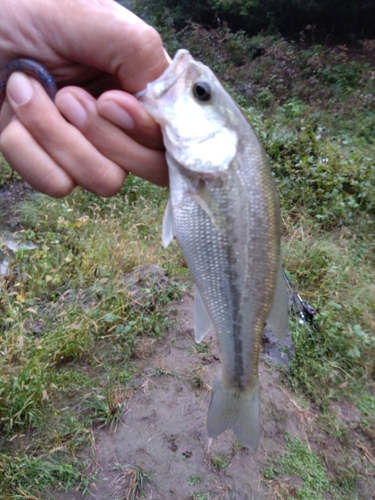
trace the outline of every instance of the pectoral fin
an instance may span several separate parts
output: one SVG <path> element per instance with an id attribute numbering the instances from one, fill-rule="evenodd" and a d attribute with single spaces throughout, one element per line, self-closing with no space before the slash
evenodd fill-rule
<path id="1" fill-rule="evenodd" d="M 279 265 L 277 281 L 273 302 L 267 321 L 267 325 L 269 326 L 280 342 L 284 342 L 288 328 L 288 311 L 287 292 L 284 278 L 281 263 Z"/>
<path id="2" fill-rule="evenodd" d="M 198 288 L 194 284 L 194 323 L 195 339 L 197 343 L 200 343 L 212 327 L 212 322 L 202 301 Z"/>
<path id="3" fill-rule="evenodd" d="M 211 209 L 209 201 L 211 201 L 210 200 L 206 198 L 206 199 L 201 195 L 201 191 L 199 193 L 192 195 L 193 198 L 208 216 L 213 224 L 214 225 L 216 226 L 216 222 L 215 220 L 213 211 Z"/>
<path id="4" fill-rule="evenodd" d="M 170 198 L 169 197 L 167 204 L 164 215 L 162 225 L 162 242 L 164 247 L 167 248 L 174 236 L 173 221 L 173 212 Z"/>
<path id="5" fill-rule="evenodd" d="M 209 218 L 211 222 L 217 229 L 222 230 L 226 230 L 226 218 L 223 216 L 222 211 L 218 202 L 215 198 L 213 194 L 206 186 L 205 182 L 202 182 L 198 188 L 193 192 L 189 193 L 190 195 L 206 214 Z"/>

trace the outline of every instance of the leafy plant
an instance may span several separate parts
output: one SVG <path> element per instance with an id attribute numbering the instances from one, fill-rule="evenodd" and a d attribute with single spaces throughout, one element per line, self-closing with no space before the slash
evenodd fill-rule
<path id="1" fill-rule="evenodd" d="M 223 469 L 229 467 L 231 464 L 231 457 L 229 454 L 225 453 L 221 453 L 216 456 L 211 457 L 211 462 L 215 469 Z"/>
<path id="2" fill-rule="evenodd" d="M 198 475 L 193 475 L 188 478 L 188 484 L 192 486 L 196 486 L 197 484 L 201 483 L 203 479 L 202 476 Z"/>

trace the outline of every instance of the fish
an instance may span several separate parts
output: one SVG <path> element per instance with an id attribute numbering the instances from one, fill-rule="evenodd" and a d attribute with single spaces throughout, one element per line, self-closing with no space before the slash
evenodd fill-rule
<path id="1" fill-rule="evenodd" d="M 162 240 L 166 248 L 175 236 L 194 280 L 194 326 L 196 342 L 201 342 L 213 326 L 218 337 L 221 364 L 220 371 L 213 387 L 207 417 L 208 437 L 216 437 L 228 429 L 232 429 L 236 437 L 244 446 L 254 449 L 258 446 L 261 431 L 260 416 L 260 389 L 258 369 L 262 335 L 266 322 L 281 341 L 286 335 L 288 319 L 287 294 L 280 262 L 281 218 L 278 197 L 265 151 L 252 127 L 236 103 L 224 88 L 210 68 L 195 60 L 186 49 L 180 49 L 164 73 L 137 96 L 141 103 L 160 125 L 166 150 L 170 184 L 170 194 L 162 224 Z"/>

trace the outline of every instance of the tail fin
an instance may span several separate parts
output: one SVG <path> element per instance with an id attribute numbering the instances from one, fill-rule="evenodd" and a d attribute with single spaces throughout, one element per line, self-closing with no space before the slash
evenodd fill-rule
<path id="1" fill-rule="evenodd" d="M 241 390 L 235 387 L 224 387 L 220 373 L 213 387 L 211 402 L 208 410 L 207 425 L 208 433 L 210 437 L 216 437 L 227 429 L 233 429 L 237 439 L 245 446 L 255 450 L 259 442 L 260 434 L 260 394 L 259 383 L 254 390 Z"/>

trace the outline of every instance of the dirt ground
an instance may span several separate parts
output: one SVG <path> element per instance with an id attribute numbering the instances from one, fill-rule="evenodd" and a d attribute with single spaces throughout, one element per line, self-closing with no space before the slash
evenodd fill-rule
<path id="1" fill-rule="evenodd" d="M 140 361 L 142 375 L 137 382 L 138 389 L 128 402 L 119 422 L 116 432 L 102 429 L 95 432 L 95 455 L 90 472 L 97 470 L 97 480 L 91 491 L 96 499 L 111 500 L 137 497 L 127 496 L 136 480 L 136 468 L 140 468 L 147 477 L 144 482 L 143 495 L 146 500 L 199 499 L 233 499 L 256 500 L 272 498 L 274 489 L 269 488 L 262 472 L 269 455 L 282 451 L 285 446 L 284 434 L 306 438 L 306 428 L 311 422 L 288 391 L 278 370 L 263 358 L 260 364 L 261 395 L 262 401 L 261 415 L 263 430 L 259 447 L 255 452 L 241 447 L 230 430 L 215 439 L 208 438 L 206 428 L 206 418 L 210 397 L 210 391 L 220 366 L 218 345 L 214 333 L 208 334 L 209 353 L 196 353 L 192 317 L 192 296 L 186 295 L 172 307 L 170 313 L 176 320 L 176 326 L 162 342 L 156 345 L 153 355 Z M 82 498 L 81 494 L 70 491 L 66 494 L 55 494 L 58 500 L 73 500 Z M 298 478 L 286 478 L 286 481 L 295 481 L 298 486 Z"/>

